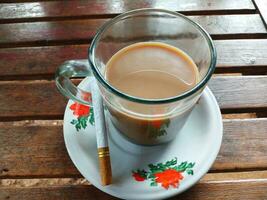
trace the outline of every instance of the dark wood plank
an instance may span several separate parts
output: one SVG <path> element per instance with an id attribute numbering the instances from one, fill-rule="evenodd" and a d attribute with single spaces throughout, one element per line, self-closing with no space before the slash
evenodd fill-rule
<path id="1" fill-rule="evenodd" d="M 65 107 L 66 101 L 57 90 L 54 81 L 44 81 L 4 81 L 0 82 L 0 116 L 1 120 L 6 120 L 10 118 L 31 117 L 42 117 L 44 116 L 57 118 L 62 116 Z M 218 76 L 211 79 L 209 85 L 217 99 L 221 109 L 258 109 L 267 107 L 267 84 L 266 86 L 267 76 Z M 39 105 L 37 106 L 31 106 L 33 105 Z"/>
<path id="2" fill-rule="evenodd" d="M 104 193 L 92 186 L 64 186 L 62 187 L 55 187 L 33 188 L 0 188 L 0 199 L 7 200 L 5 199 L 20 200 L 34 200 L 38 199 L 47 200 L 55 199 L 74 200 L 88 199 L 99 200 L 113 200 L 118 199 L 110 196 L 110 195 Z"/>
<path id="3" fill-rule="evenodd" d="M 47 177 L 54 176 L 63 176 L 67 174 L 69 176 L 78 175 L 78 172 L 68 156 L 64 143 L 62 132 L 62 126 L 57 124 L 53 125 L 54 121 L 49 121 L 52 123 L 48 125 L 25 124 L 21 125 L 1 125 L 0 136 L 1 140 L 0 155 L 1 160 L 0 169 L 0 177 L 10 175 L 17 176 L 26 175 L 34 177 L 35 176 L 43 176 Z"/>
<path id="4" fill-rule="evenodd" d="M 83 59 L 87 57 L 87 54 L 89 45 L 66 45 L 64 46 L 57 46 L 35 47 L 13 48 L 4 49 L 0 49 L 0 55 L 1 59 L 0 66 L 0 75 L 3 79 L 14 76 L 19 75 L 19 79 L 24 79 L 24 77 L 35 75 L 36 76 L 40 75 L 43 77 L 50 74 L 50 78 L 54 77 L 55 71 L 60 64 L 67 60 L 76 59 Z"/>
<path id="5" fill-rule="evenodd" d="M 226 119 L 223 121 L 224 125 L 224 133 L 223 140 L 220 152 L 211 170 L 225 170 L 246 169 L 267 168 L 267 157 L 266 153 L 267 149 L 266 143 L 267 143 L 267 118 L 261 118 L 259 119 Z"/>
<path id="6" fill-rule="evenodd" d="M 54 77 L 54 73 L 58 66 L 66 60 L 75 59 L 82 59 L 87 57 L 87 53 L 88 45 L 66 45 L 64 46 L 56 46 L 34 47 L 8 48 L 0 49 L 0 55 L 1 59 L 0 66 L 0 79 L 4 80 L 19 79 L 41 79 L 45 77 L 52 78 Z M 217 71 L 222 73 L 229 72 L 238 72 L 263 73 L 267 73 L 267 39 L 257 39 L 255 40 L 218 40 L 214 42 L 217 50 Z"/>
<path id="7" fill-rule="evenodd" d="M 9 24 L 4 24 L 0 26 L 0 46 L 6 45 L 10 47 L 10 43 L 21 44 L 28 44 L 33 45 L 32 43 L 39 45 L 44 44 L 49 44 L 54 41 L 61 41 L 62 43 L 66 43 L 66 41 L 78 42 L 79 40 L 83 40 L 83 42 L 89 43 L 90 40 L 94 35 L 96 31 L 104 22 L 108 21 L 108 19 L 92 19 L 90 20 L 70 20 L 66 21 L 46 22 L 21 23 Z"/>
<path id="8" fill-rule="evenodd" d="M 264 200 L 267 194 L 267 180 L 266 171 L 262 172 L 238 173 L 208 174 L 197 184 L 187 191 L 177 196 L 170 198 L 173 200 L 212 200 L 216 199 L 231 200 L 235 199 L 258 200 Z M 29 200 L 42 199 L 46 200 L 55 199 L 93 199 L 97 200 L 100 199 L 107 200 L 116 199 L 104 193 L 92 186 L 80 184 L 81 185 L 64 185 L 56 184 L 53 186 L 48 186 L 24 187 L 0 187 L 0 199 L 6 199 L 23 200 L 25 199 Z"/>
<path id="9" fill-rule="evenodd" d="M 267 27 L 267 1 L 265 0 L 252 0 L 255 2 L 256 6 L 259 11 L 262 18 L 264 22 L 266 27 Z"/>
<path id="10" fill-rule="evenodd" d="M 231 15 L 211 16 L 203 16 L 191 17 L 194 21 L 198 22 L 201 25 L 212 35 L 214 39 L 219 38 L 217 39 L 223 38 L 223 36 L 219 36 L 224 34 L 230 36 L 235 37 L 234 35 L 238 34 L 247 36 L 251 33 L 263 34 L 266 33 L 266 28 L 265 28 L 261 19 L 259 19 L 259 15 L 255 14 L 256 15 L 235 15 L 229 16 Z"/>
<path id="11" fill-rule="evenodd" d="M 52 41 L 59 41 L 63 42 L 70 41 L 77 42 L 78 40 L 82 40 L 88 44 L 91 38 L 92 38 L 96 31 L 104 22 L 109 21 L 106 19 L 95 19 L 93 20 L 71 20 L 67 21 L 47 22 L 22 23 L 10 24 L 4 24 L 0 26 L 0 46 L 6 45 L 10 47 L 10 43 L 14 43 L 28 44 L 32 45 L 32 43 L 39 44 L 37 45 L 44 44 L 48 44 Z"/>
<path id="12" fill-rule="evenodd" d="M 4 178 L 11 177 L 78 177 L 80 176 L 69 158 L 64 145 L 61 121 L 47 120 L 49 121 L 4 122 L 0 123 L 0 177 Z M 224 135 L 221 149 L 216 161 L 212 168 L 212 171 L 227 171 L 240 170 L 263 169 L 267 169 L 267 157 L 266 153 L 267 149 L 267 118 L 259 119 L 229 119 L 223 120 L 224 126 Z"/>
<path id="13" fill-rule="evenodd" d="M 0 82 L 0 107 L 2 107 L 1 112 L 5 115 L 1 116 L 9 117 L 28 116 L 32 116 L 36 117 L 45 115 L 52 116 L 62 116 L 64 108 L 66 101 L 59 93 L 56 88 L 54 81 L 27 81 L 23 82 L 19 81 L 9 82 Z"/>
<path id="14" fill-rule="evenodd" d="M 186 14 L 208 14 L 248 13 L 252 13 L 255 12 L 255 8 L 253 4 L 250 0 L 238 0 L 234 1 L 230 0 L 207 0 L 203 1 L 193 0 L 174 0 L 164 1 L 156 0 L 158 1 L 150 0 L 137 0 L 133 1 L 129 0 L 118 0 L 114 2 L 111 2 L 107 0 L 103 0 L 83 1 L 80 0 L 76 1 L 62 1 L 44 2 L 22 3 L 0 4 L 0 17 L 1 21 L 11 20 L 15 21 L 30 20 L 39 20 L 41 19 L 46 20 L 50 18 L 75 17 L 104 17 L 116 15 L 133 9 L 144 8 L 161 8 L 176 11 L 181 11 Z"/>
<path id="15" fill-rule="evenodd" d="M 69 20 L 65 21 L 43 22 L 22 23 L 6 24 L 2 24 L 0 27 L 0 47 L 8 47 L 12 45 L 43 45 L 59 43 L 89 43 L 89 41 L 94 35 L 96 31 L 104 22 L 108 21 L 108 19 L 87 19 L 83 20 Z M 230 38 L 241 38 L 248 37 L 252 38 L 263 37 L 267 37 L 267 32 L 259 15 L 255 14 L 256 15 L 234 15 L 212 16 L 190 16 L 193 20 L 201 24 L 215 39 Z M 168 30 L 166 27 L 166 33 L 168 36 Z"/>
<path id="16" fill-rule="evenodd" d="M 175 197 L 171 198 L 173 200 L 215 200 L 213 199 L 220 200 L 231 200 L 235 199 L 237 200 L 241 199 L 252 200 L 264 200 L 267 195 L 267 180 L 266 175 L 261 178 L 253 179 L 253 176 L 247 179 L 242 178 L 242 173 L 238 173 L 234 174 L 235 178 L 227 177 L 218 181 L 214 180 L 214 181 L 201 182 L 187 191 Z M 223 177 L 226 174 L 222 174 Z"/>

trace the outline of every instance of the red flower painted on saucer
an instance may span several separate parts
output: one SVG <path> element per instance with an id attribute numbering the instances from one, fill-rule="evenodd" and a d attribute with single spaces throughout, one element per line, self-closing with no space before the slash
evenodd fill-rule
<path id="1" fill-rule="evenodd" d="M 151 164 L 148 165 L 149 169 L 148 171 L 138 169 L 134 171 L 132 171 L 132 175 L 135 180 L 139 182 L 146 181 L 144 180 L 149 180 L 150 182 L 150 186 L 156 186 L 159 184 L 165 189 L 169 189 L 170 185 L 174 188 L 178 188 L 180 183 L 184 178 L 183 173 L 186 173 L 185 172 L 189 175 L 193 175 L 193 168 L 195 164 L 196 163 L 186 162 L 188 161 L 183 162 L 178 165 L 177 162 L 177 158 L 175 158 L 165 163 Z"/>
<path id="2" fill-rule="evenodd" d="M 166 189 L 168 189 L 170 185 L 174 187 L 175 188 L 177 188 L 179 185 L 180 180 L 182 180 L 184 178 L 180 171 L 179 172 L 173 169 L 167 169 L 167 170 L 155 174 L 155 180 L 156 182 L 162 184 L 160 185 Z"/>
<path id="3" fill-rule="evenodd" d="M 77 103 L 73 103 L 69 108 L 73 111 L 73 115 L 78 119 L 73 119 L 70 123 L 74 125 L 78 133 L 81 129 L 86 129 L 88 122 L 92 125 L 94 125 L 94 119 L 93 108 L 89 106 Z M 88 97 L 89 99 L 89 96 Z"/>
<path id="4" fill-rule="evenodd" d="M 82 104 L 76 103 L 75 103 L 71 105 L 70 108 L 73 112 L 74 115 L 80 117 L 88 115 L 90 111 L 90 107 Z"/>

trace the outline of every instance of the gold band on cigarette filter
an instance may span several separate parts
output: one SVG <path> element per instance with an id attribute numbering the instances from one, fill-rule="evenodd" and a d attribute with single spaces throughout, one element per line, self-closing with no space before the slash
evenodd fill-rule
<path id="1" fill-rule="evenodd" d="M 99 148 L 98 151 L 98 156 L 101 157 L 106 157 L 110 155 L 109 152 L 109 148 L 107 147 L 101 147 L 103 148 Z"/>
<path id="2" fill-rule="evenodd" d="M 112 176 L 111 167 L 110 159 L 109 148 L 107 147 L 100 147 L 102 148 L 98 148 L 98 154 L 99 164 L 101 179 L 102 185 L 107 185 L 111 184 L 112 180 Z"/>

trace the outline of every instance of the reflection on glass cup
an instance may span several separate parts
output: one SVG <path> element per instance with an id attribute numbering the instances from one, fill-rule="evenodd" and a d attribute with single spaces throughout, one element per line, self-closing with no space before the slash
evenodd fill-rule
<path id="1" fill-rule="evenodd" d="M 56 83 L 61 93 L 68 98 L 80 103 L 92 106 L 91 101 L 88 97 L 88 93 L 90 93 L 90 84 L 87 92 L 73 85 L 69 78 L 72 77 L 95 77 L 100 88 L 102 96 L 107 107 L 112 122 L 122 135 L 134 143 L 146 145 L 152 145 L 164 143 L 173 140 L 185 123 L 190 113 L 200 96 L 215 68 L 216 60 L 216 54 L 214 46 L 210 37 L 203 28 L 183 15 L 175 12 L 159 9 L 138 9 L 120 15 L 109 21 L 100 28 L 94 38 L 89 49 L 88 61 L 84 61 L 74 60 L 66 62 L 57 69 L 56 76 Z M 138 42 L 160 42 L 168 44 L 178 48 L 185 52 L 192 58 L 198 69 L 199 73 L 199 82 L 191 89 L 177 96 L 163 99 L 146 99 L 129 95 L 119 90 L 111 85 L 106 78 L 105 71 L 108 62 L 113 55 L 123 48 Z M 138 107 L 138 112 L 131 108 Z"/>

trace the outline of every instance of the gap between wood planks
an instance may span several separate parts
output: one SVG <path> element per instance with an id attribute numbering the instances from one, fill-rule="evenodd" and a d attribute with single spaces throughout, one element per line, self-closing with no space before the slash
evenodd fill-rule
<path id="1" fill-rule="evenodd" d="M 63 113 L 62 115 L 50 116 L 32 116 L 14 117 L 10 117 L 0 118 L 0 126 L 3 122 L 4 123 L 14 122 L 15 124 L 26 123 L 30 123 L 38 121 L 42 121 L 44 124 L 48 122 L 48 125 L 52 120 L 54 124 L 54 122 L 59 120 L 63 118 Z M 260 111 L 256 112 L 252 110 L 253 111 L 249 112 L 243 111 L 245 112 L 239 111 L 239 112 L 235 110 L 231 112 L 228 112 L 224 113 L 224 110 L 221 110 L 223 119 L 243 119 L 262 118 L 266 118 L 267 116 L 267 112 L 262 112 Z"/>
<path id="2" fill-rule="evenodd" d="M 92 15 L 78 16 L 74 16 L 54 17 L 46 17 L 26 18 L 6 19 L 0 19 L 0 24 L 18 23 L 37 22 L 51 22 L 56 21 L 75 20 L 98 19 L 110 19 L 115 17 L 121 14 L 122 13 L 118 14 L 101 14 L 97 15 L 97 14 Z M 187 16 L 198 16 L 217 15 L 238 15 L 257 14 L 257 10 L 249 10 L 245 9 L 243 10 L 224 10 L 196 11 L 175 11 L 177 12 Z"/>
<path id="3" fill-rule="evenodd" d="M 35 80 L 47 80 L 49 81 L 54 80 L 55 73 L 51 74 L 47 73 L 49 74 L 43 74 L 25 75 L 7 75 L 1 76 L 0 74 L 0 82 L 3 81 L 17 81 L 22 80 L 20 81 Z M 249 75 L 265 75 L 267 74 L 267 70 L 266 69 L 262 72 L 257 70 L 253 70 L 257 72 L 253 73 L 250 73 L 251 69 L 250 70 L 245 67 L 241 67 L 241 69 L 234 67 L 236 69 L 233 71 L 240 71 L 238 72 L 232 72 L 232 69 L 230 68 L 223 68 L 222 70 L 218 69 L 216 69 L 213 75 L 214 76 L 244 76 Z M 245 73 L 239 72 L 243 70 L 249 71 L 249 73 Z M 75 79 L 80 79 L 81 81 L 81 78 L 72 78 Z M 254 65 L 253 68 L 255 67 Z M 221 72 L 222 71 L 224 72 Z"/>
<path id="4" fill-rule="evenodd" d="M 267 66 L 259 66 L 265 68 L 263 71 L 254 70 L 255 72 L 254 74 L 252 70 L 252 69 L 247 69 L 247 67 L 242 67 L 239 70 L 234 67 L 238 72 L 232 72 L 231 68 L 223 68 L 221 72 L 221 70 L 219 67 L 217 68 L 212 76 L 214 77 L 219 76 L 242 76 L 261 75 L 267 75 L 267 70 Z M 53 73 L 54 74 L 47 73 L 49 74 L 45 74 L 21 75 L 7 75 L 1 76 L 0 74 L 0 82 L 3 81 L 48 81 L 53 81 L 55 78 L 55 74 Z M 73 77 L 72 80 L 79 81 L 79 82 L 82 81 L 83 77 Z M 245 72 L 243 73 L 239 71 L 245 70 Z M 253 69 L 255 66 L 252 66 Z M 76 85 L 78 84 L 77 82 Z"/>
<path id="5" fill-rule="evenodd" d="M 54 73 L 52 74 L 43 74 L 25 75 L 7 75 L 1 76 L 0 74 L 0 82 L 3 81 L 17 81 L 38 80 L 44 80 L 51 81 L 55 79 L 55 75 Z M 222 70 L 226 73 L 217 73 L 215 69 L 215 74 L 214 72 L 213 76 L 242 76 L 243 74 L 239 72 L 233 72 L 228 73 L 228 68 L 226 68 Z M 257 73 L 257 75 L 265 75 L 267 72 L 267 71 L 262 73 Z M 72 78 L 75 79 L 82 79 L 80 78 Z M 247 74 L 250 75 L 256 75 L 254 74 Z"/>
<path id="6" fill-rule="evenodd" d="M 233 71 L 231 67 L 227 68 L 216 68 L 214 73 L 213 76 L 213 77 L 218 76 L 242 76 L 261 75 L 267 75 L 267 66 L 258 66 L 260 67 L 264 69 L 262 70 L 253 70 L 256 66 L 252 66 L 251 68 L 247 67 L 243 67 L 237 68 L 239 67 L 233 67 L 234 70 Z M 54 74 L 47 73 L 49 74 L 43 74 L 23 75 L 7 75 L 1 76 L 0 74 L 0 82 L 3 81 L 25 81 L 44 80 L 51 81 L 55 79 L 55 74 L 53 73 Z M 79 79 L 77 78 L 72 78 L 75 79 Z"/>
<path id="7" fill-rule="evenodd" d="M 61 119 L 53 120 L 49 120 L 45 119 L 45 120 L 32 119 L 28 119 L 26 120 L 22 120 L 6 122 L 0 121 L 0 126 L 10 125 L 15 126 L 45 126 L 47 125 L 52 126 L 56 126 L 63 125 L 63 120 Z M 251 113 L 238 113 L 226 114 L 222 114 L 222 118 L 226 120 L 229 119 L 248 119 L 257 118 L 257 113 L 253 112 Z"/>
<path id="8" fill-rule="evenodd" d="M 57 40 L 49 41 L 47 40 L 30 42 L 18 42 L 6 43 L 2 43 L 0 44 L 0 48 L 8 48 L 27 47 L 35 47 L 52 46 L 71 45 L 78 45 L 89 44 L 92 40 L 92 38 L 87 37 L 89 38 L 83 39 L 77 39 L 61 40 Z M 267 39 L 267 33 L 239 33 L 235 34 L 215 34 L 217 35 L 210 34 L 211 38 L 214 40 L 229 40 L 246 39 L 250 40 L 255 39 Z"/>
<path id="9" fill-rule="evenodd" d="M 44 125 L 54 126 L 63 125 L 63 120 L 61 119 L 39 119 L 36 118 L 32 119 L 20 120 L 4 121 L 0 121 L 0 126 L 10 125 L 15 126 L 46 126 Z M 249 113 L 236 113 L 222 114 L 222 118 L 226 120 L 229 119 L 244 119 L 261 118 L 265 118 L 266 116 L 261 115 L 259 118 L 256 112 L 251 112 Z"/>
<path id="10" fill-rule="evenodd" d="M 257 67 L 257 66 L 251 66 L 251 68 L 249 67 L 239 67 L 241 68 L 236 67 L 230 68 L 232 67 L 226 68 L 216 68 L 214 73 L 213 76 L 242 76 L 261 75 L 267 75 L 267 66 L 259 66 L 259 68 L 256 70 L 253 69 Z M 40 80 L 44 80 L 51 81 L 55 79 L 55 74 L 53 73 L 54 74 L 47 73 L 49 74 L 43 74 L 23 75 L 0 75 L 0 82 L 3 81 L 23 81 Z M 258 69 L 261 68 L 262 68 L 262 70 Z"/>
<path id="11" fill-rule="evenodd" d="M 0 188 L 10 187 L 11 188 L 22 188 L 43 187 L 47 187 L 54 186 L 58 187 L 63 186 L 73 186 L 84 185 L 88 186 L 92 184 L 89 182 L 84 178 L 36 178 L 28 179 L 30 178 L 17 179 L 9 178 L 7 179 L 0 179 Z M 207 173 L 199 182 L 199 184 L 204 183 L 228 183 L 239 182 L 262 181 L 267 181 L 267 170 L 261 171 L 239 172 L 211 173 Z"/>
<path id="12" fill-rule="evenodd" d="M 63 114 L 61 115 L 49 116 L 45 115 L 35 116 L 30 116 L 10 117 L 0 117 L 0 125 L 3 123 L 10 123 L 14 122 L 15 124 L 26 123 L 31 123 L 41 121 L 45 124 L 46 123 L 50 124 L 50 121 L 54 121 L 53 122 L 63 119 Z M 259 109 L 260 110 L 254 109 L 250 110 L 234 109 L 229 111 L 227 110 L 221 110 L 223 119 L 243 119 L 262 118 L 266 118 L 267 116 L 267 111 Z"/>

